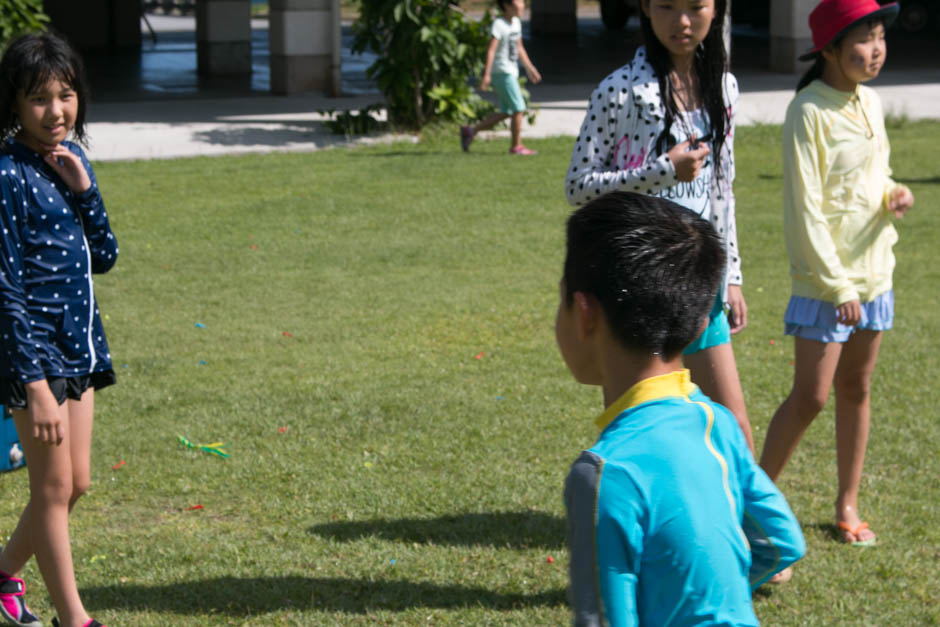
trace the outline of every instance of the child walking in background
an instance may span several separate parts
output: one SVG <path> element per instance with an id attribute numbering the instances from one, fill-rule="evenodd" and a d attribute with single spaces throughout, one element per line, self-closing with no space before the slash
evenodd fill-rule
<path id="1" fill-rule="evenodd" d="M 880 101 L 875 91 L 861 84 L 878 76 L 886 58 L 885 29 L 899 12 L 898 3 L 881 6 L 874 0 L 823 0 L 809 16 L 814 48 L 801 59 L 816 61 L 798 85 L 798 93 L 787 109 L 783 133 L 784 227 L 793 292 L 784 316 L 786 334 L 794 336 L 795 368 L 792 391 L 775 414 L 769 426 L 760 463 L 772 479 L 777 480 L 804 433 L 825 404 L 831 386 L 835 388 L 835 408 L 838 481 L 835 520 L 845 542 L 858 546 L 873 544 L 876 537 L 857 513 L 858 495 L 870 424 L 870 382 L 884 330 L 891 329 L 894 312 L 892 274 L 895 263 L 892 248 L 898 237 L 890 218 L 903 216 L 914 203 L 910 189 L 890 179 L 889 148 Z"/>
<path id="2" fill-rule="evenodd" d="M 710 398 L 731 409 L 751 450 L 755 449 L 730 337 L 744 329 L 747 323 L 747 308 L 742 292 L 741 258 L 738 250 L 735 219 L 733 133 L 738 90 L 734 77 L 728 73 L 723 31 L 727 0 L 641 0 L 641 23 L 645 44 L 628 64 L 611 73 L 592 93 L 585 119 L 575 144 L 566 178 L 566 199 L 577 206 L 610 191 L 629 191 L 663 197 L 678 203 L 710 222 L 722 238 L 727 263 L 722 284 L 709 317 L 709 327 L 684 351 L 684 361 L 694 380 Z"/>
<path id="3" fill-rule="evenodd" d="M 460 128 L 461 147 L 466 152 L 478 132 L 489 129 L 510 117 L 511 139 L 510 154 L 533 155 L 537 152 L 522 145 L 521 131 L 526 105 L 518 83 L 518 61 L 522 62 L 529 80 L 533 83 L 539 83 L 542 77 L 529 59 L 522 41 L 521 16 L 525 7 L 525 0 L 497 0 L 503 15 L 494 20 L 491 30 L 492 37 L 487 51 L 486 64 L 480 87 L 485 92 L 491 85 L 499 98 L 499 112 L 491 114 L 473 126 L 464 126 Z"/>
<path id="4" fill-rule="evenodd" d="M 577 381 L 602 387 L 605 410 L 594 422 L 600 431 L 597 442 L 574 461 L 565 486 L 570 558 L 570 600 L 576 625 L 757 625 L 750 592 L 804 554 L 805 544 L 799 525 L 781 493 L 755 462 L 731 413 L 701 393 L 682 366 L 682 349 L 702 331 L 724 273 L 723 243 L 707 222 L 672 202 L 643 194 L 615 192 L 599 197 L 573 213 L 567 224 L 567 244 L 555 332 L 562 357 Z"/>
<path id="5" fill-rule="evenodd" d="M 65 139 L 72 133 L 76 141 L 84 141 L 87 90 L 81 60 L 65 41 L 50 33 L 23 36 L 10 44 L 0 61 L 0 253 L 0 338 L 0 403 L 10 408 L 27 461 L 31 498 L 0 557 L 0 614 L 12 625 L 41 625 L 25 604 L 23 580 L 15 577 L 33 554 L 59 617 L 51 623 L 63 627 L 100 626 L 85 611 L 76 586 L 69 535 L 69 513 L 89 485 L 94 392 L 116 382 L 94 293 L 92 273 L 106 272 L 114 265 L 118 251 L 93 171 L 81 147 Z"/>

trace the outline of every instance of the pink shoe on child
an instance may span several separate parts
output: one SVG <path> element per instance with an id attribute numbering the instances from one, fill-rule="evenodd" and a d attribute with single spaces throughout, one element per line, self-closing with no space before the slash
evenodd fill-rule
<path id="1" fill-rule="evenodd" d="M 23 579 L 3 575 L 0 579 L 0 614 L 8 624 L 20 626 L 38 626 L 42 624 L 40 620 L 30 612 L 23 598 L 25 587 Z"/>
<path id="2" fill-rule="evenodd" d="M 510 154 L 529 156 L 537 154 L 537 151 L 529 149 L 523 145 L 519 145 L 514 147 L 509 150 Z"/>

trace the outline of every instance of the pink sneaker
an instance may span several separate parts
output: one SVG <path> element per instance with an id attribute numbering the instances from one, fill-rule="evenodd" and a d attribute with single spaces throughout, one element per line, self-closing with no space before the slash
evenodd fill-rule
<path id="1" fill-rule="evenodd" d="M 15 577 L 1 577 L 0 582 L 0 615 L 11 625 L 37 627 L 42 624 L 40 620 L 30 612 L 23 598 L 25 587 L 23 580 Z"/>
<path id="2" fill-rule="evenodd" d="M 509 150 L 510 154 L 529 156 L 537 154 L 537 151 L 529 149 L 523 145 L 518 146 L 514 147 Z"/>

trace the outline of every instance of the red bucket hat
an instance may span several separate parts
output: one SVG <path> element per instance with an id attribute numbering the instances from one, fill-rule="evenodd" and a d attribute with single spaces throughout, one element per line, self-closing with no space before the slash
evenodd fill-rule
<path id="1" fill-rule="evenodd" d="M 798 60 L 805 61 L 811 60 L 824 48 L 839 36 L 862 20 L 882 19 L 886 28 L 893 22 L 899 11 L 899 6 L 897 2 L 890 3 L 882 6 L 875 0 L 822 0 L 810 14 L 809 21 L 813 42 L 813 49 L 800 56 Z"/>

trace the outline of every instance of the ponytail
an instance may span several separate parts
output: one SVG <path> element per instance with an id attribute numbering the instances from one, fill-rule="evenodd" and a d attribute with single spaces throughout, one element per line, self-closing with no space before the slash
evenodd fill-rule
<path id="1" fill-rule="evenodd" d="M 802 77 L 797 84 L 796 91 L 799 92 L 813 81 L 822 78 L 825 61 L 822 56 L 822 54 L 817 54 L 813 63 L 813 64 Z"/>

